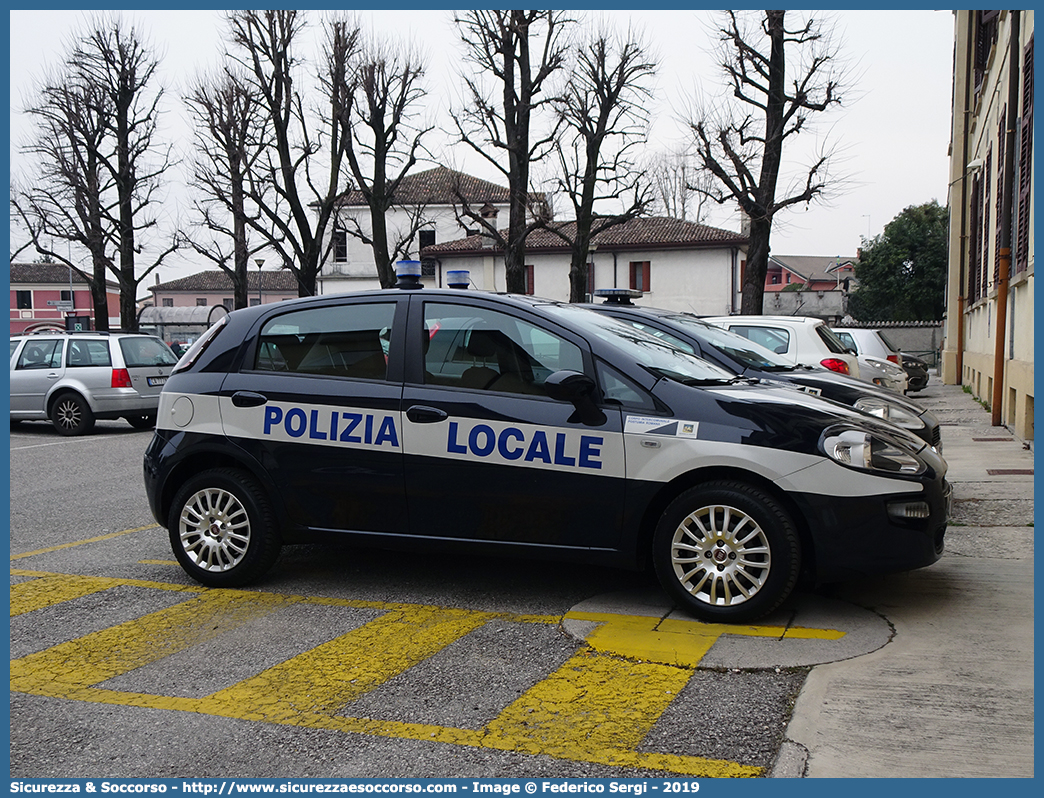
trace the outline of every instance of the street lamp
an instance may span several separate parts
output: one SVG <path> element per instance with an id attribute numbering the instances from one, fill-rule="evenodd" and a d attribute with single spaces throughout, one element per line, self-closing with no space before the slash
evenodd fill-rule
<path id="1" fill-rule="evenodd" d="M 261 271 L 264 262 L 264 258 L 258 258 L 254 260 L 259 270 L 258 291 L 259 289 L 259 304 L 260 306 L 263 302 L 262 298 Z"/>

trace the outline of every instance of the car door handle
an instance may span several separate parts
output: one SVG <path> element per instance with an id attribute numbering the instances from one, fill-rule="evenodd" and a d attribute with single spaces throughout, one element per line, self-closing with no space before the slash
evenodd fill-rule
<path id="1" fill-rule="evenodd" d="M 406 413 L 408 419 L 415 423 L 435 423 L 440 422 L 448 418 L 448 413 L 439 409 L 426 406 L 415 405 L 409 408 Z"/>
<path id="2" fill-rule="evenodd" d="M 257 393 L 246 391 L 238 391 L 232 395 L 231 399 L 234 406 L 242 408 L 260 406 L 266 404 L 268 400 L 266 396 Z"/>

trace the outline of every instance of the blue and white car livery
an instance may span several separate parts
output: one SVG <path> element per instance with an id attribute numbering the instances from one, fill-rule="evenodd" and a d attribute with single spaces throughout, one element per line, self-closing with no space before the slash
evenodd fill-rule
<path id="1" fill-rule="evenodd" d="M 949 492 L 942 457 L 918 437 L 831 401 L 779 387 L 754 385 L 634 328 L 580 307 L 529 297 L 454 290 L 390 290 L 309 298 L 232 312 L 181 359 L 162 393 L 154 438 L 144 456 L 145 483 L 153 515 L 168 529 L 175 556 L 190 575 L 206 585 L 233 586 L 255 580 L 273 565 L 283 544 L 338 537 L 410 550 L 439 547 L 521 556 L 550 556 L 624 567 L 653 566 L 669 595 L 696 617 L 720 621 L 750 621 L 781 604 L 801 576 L 820 581 L 927 566 L 942 555 Z"/>

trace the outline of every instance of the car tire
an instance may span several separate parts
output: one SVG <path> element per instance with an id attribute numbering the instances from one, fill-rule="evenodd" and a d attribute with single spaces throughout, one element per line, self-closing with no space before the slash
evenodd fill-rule
<path id="1" fill-rule="evenodd" d="M 67 392 L 59 395 L 52 405 L 50 417 L 53 425 L 60 434 L 70 436 L 85 434 L 91 431 L 95 424 L 95 417 L 85 399 L 77 393 Z"/>
<path id="2" fill-rule="evenodd" d="M 270 503 L 262 488 L 252 476 L 238 469 L 211 469 L 188 479 L 176 493 L 168 518 L 168 533 L 174 555 L 185 571 L 196 581 L 211 587 L 235 587 L 254 581 L 269 569 L 278 557 L 281 547 L 281 539 Z"/>
<path id="3" fill-rule="evenodd" d="M 140 414 L 138 415 L 131 415 L 125 416 L 125 420 L 136 430 L 144 430 L 154 427 L 156 422 L 156 414 Z"/>
<path id="4" fill-rule="evenodd" d="M 669 596 L 691 615 L 706 622 L 749 622 L 771 612 L 787 598 L 797 582 L 801 559 L 800 541 L 793 520 L 780 503 L 767 492 L 743 482 L 722 479 L 695 487 L 679 495 L 665 510 L 654 532 L 652 559 L 658 579 Z"/>

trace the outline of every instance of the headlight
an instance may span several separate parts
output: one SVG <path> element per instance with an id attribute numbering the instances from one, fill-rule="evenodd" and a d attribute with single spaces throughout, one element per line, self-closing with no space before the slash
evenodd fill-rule
<path id="1" fill-rule="evenodd" d="M 865 470 L 910 476 L 923 473 L 925 469 L 924 463 L 912 453 L 893 442 L 864 431 L 856 429 L 829 430 L 824 434 L 821 446 L 826 455 L 840 464 Z"/>
<path id="2" fill-rule="evenodd" d="M 870 396 L 857 400 L 854 405 L 855 409 L 859 410 L 906 429 L 917 430 L 924 428 L 925 424 L 918 414 L 898 404 L 879 397 Z"/>

